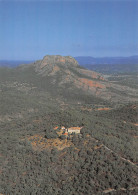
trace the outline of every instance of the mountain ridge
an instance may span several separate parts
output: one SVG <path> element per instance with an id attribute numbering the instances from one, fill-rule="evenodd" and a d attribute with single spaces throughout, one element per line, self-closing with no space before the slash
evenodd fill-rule
<path id="1" fill-rule="evenodd" d="M 82 96 L 84 95 L 95 96 L 95 98 L 100 98 L 104 100 L 113 101 L 128 101 L 131 96 L 131 101 L 136 101 L 136 98 L 137 94 L 135 90 L 129 87 L 119 85 L 111 82 L 106 79 L 104 75 L 96 72 L 94 71 L 88 70 L 80 66 L 78 62 L 72 57 L 69 56 L 65 57 L 58 55 L 50 55 L 52 56 L 47 55 L 41 60 L 35 61 L 35 62 L 28 65 L 22 65 L 17 69 L 22 69 L 31 67 L 36 73 L 37 74 L 41 76 L 47 80 L 45 84 L 49 86 L 52 91 L 52 88 L 56 91 L 57 95 L 59 90 L 63 97 L 65 92 L 71 94 L 75 94 L 81 97 Z"/>

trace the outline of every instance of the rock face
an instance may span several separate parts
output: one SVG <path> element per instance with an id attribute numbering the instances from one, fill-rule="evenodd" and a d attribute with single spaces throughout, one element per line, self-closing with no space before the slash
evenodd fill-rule
<path id="1" fill-rule="evenodd" d="M 77 67 L 78 65 L 78 63 L 73 57 L 69 56 L 65 56 L 65 57 L 58 55 L 46 55 L 42 60 L 36 63 L 36 70 L 40 72 L 44 70 L 42 69 L 46 70 L 50 70 L 55 69 L 53 70 L 57 69 L 57 65 L 58 66 L 64 66 L 62 67 L 67 68 L 69 66 Z M 56 68 L 54 68 L 55 66 Z"/>
<path id="2" fill-rule="evenodd" d="M 79 78 L 78 81 L 80 85 L 81 87 L 82 85 L 85 89 L 89 89 L 96 88 L 102 89 L 106 88 L 106 85 L 105 84 L 101 84 L 100 82 L 90 80 L 90 79 L 83 78 Z"/>
<path id="3" fill-rule="evenodd" d="M 117 85 L 106 80 L 102 74 L 92 71 L 83 68 L 79 66 L 78 62 L 72 57 L 68 56 L 64 57 L 59 55 L 47 55 L 41 60 L 37 61 L 32 64 L 35 69 L 35 72 L 47 78 L 47 86 L 48 84 L 51 88 L 61 89 L 61 87 L 64 92 L 67 90 L 71 92 L 72 94 L 74 89 L 78 89 L 82 91 L 82 93 L 83 93 L 96 96 L 96 97 L 101 98 L 107 100 L 116 101 L 120 100 L 124 101 L 129 98 L 128 97 L 128 93 L 130 95 L 134 93 L 133 89 L 128 88 L 124 86 Z"/>
<path id="4" fill-rule="evenodd" d="M 70 75 L 75 73 L 80 75 L 84 75 L 84 77 L 88 77 L 94 79 L 106 80 L 102 76 L 102 75 L 93 71 L 88 70 L 84 69 L 81 68 L 78 63 L 73 57 L 69 56 L 65 56 L 65 57 L 58 55 L 45 55 L 43 59 L 34 63 L 36 72 L 40 72 L 38 73 L 45 75 L 43 74 L 48 75 L 48 74 L 53 75 L 59 71 L 63 71 L 64 73 L 62 74 L 65 74 Z"/>
<path id="5" fill-rule="evenodd" d="M 105 79 L 101 74 L 90 70 L 82 69 L 78 69 L 78 72 L 84 75 L 85 76 L 87 76 L 93 79 L 97 79 L 105 81 Z"/>

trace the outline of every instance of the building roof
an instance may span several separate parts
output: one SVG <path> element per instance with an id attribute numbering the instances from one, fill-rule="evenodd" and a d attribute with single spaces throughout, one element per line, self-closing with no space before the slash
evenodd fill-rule
<path id="1" fill-rule="evenodd" d="M 69 128 L 67 129 L 69 130 L 79 130 L 83 127 L 71 127 Z"/>
<path id="2" fill-rule="evenodd" d="M 61 129 L 65 129 L 64 125 L 63 127 L 62 125 Z"/>

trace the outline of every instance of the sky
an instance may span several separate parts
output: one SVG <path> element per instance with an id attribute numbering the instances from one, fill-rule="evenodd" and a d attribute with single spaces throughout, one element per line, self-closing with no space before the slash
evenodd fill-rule
<path id="1" fill-rule="evenodd" d="M 49 0 L 0 0 L 0 60 L 35 60 L 43 58 L 43 56 L 48 55 L 79 56 L 106 57 L 127 56 L 138 55 L 138 0 Z"/>

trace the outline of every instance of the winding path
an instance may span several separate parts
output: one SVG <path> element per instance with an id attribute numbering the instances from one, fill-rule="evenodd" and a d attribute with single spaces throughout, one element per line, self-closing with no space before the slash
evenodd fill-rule
<path id="1" fill-rule="evenodd" d="M 121 159 L 128 162 L 129 163 L 134 166 L 138 168 L 138 166 L 134 163 L 128 159 L 125 158 L 119 155 L 117 155 L 119 154 L 115 152 L 104 144 L 102 142 L 102 147 L 103 147 L 116 155 Z M 93 137 L 91 137 L 95 140 L 97 141 L 95 142 L 101 142 L 101 141 Z"/>

